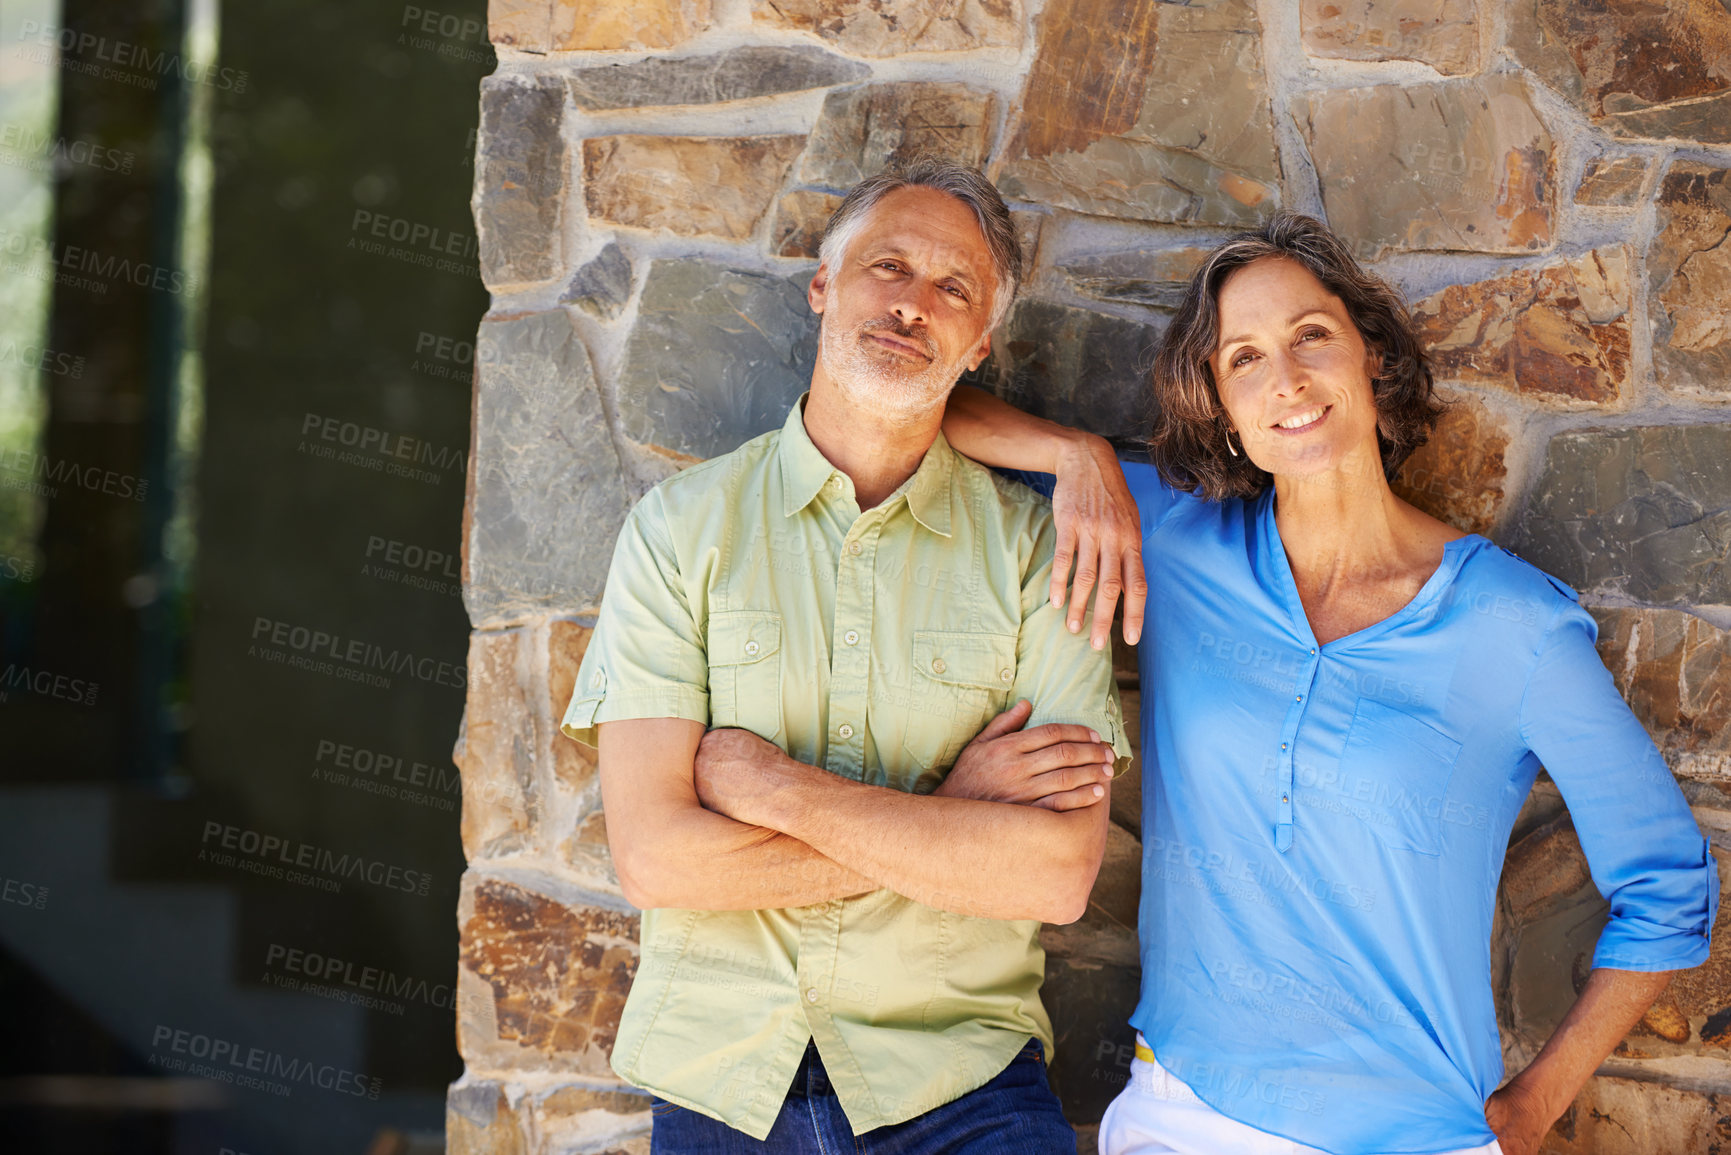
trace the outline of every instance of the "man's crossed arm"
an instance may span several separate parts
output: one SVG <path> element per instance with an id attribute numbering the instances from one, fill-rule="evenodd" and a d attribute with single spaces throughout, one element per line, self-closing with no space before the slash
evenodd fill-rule
<path id="1" fill-rule="evenodd" d="M 1085 727 L 1050 724 L 1022 731 L 1032 708 L 1022 701 L 995 720 L 966 748 L 942 786 L 929 797 L 860 783 L 796 761 L 746 730 L 715 730 L 681 718 L 605 722 L 599 730 L 601 780 L 609 840 L 625 897 L 640 908 L 763 909 L 794 907 L 883 888 L 933 907 L 976 917 L 1071 922 L 1082 915 L 1104 852 L 1113 750 Z"/>

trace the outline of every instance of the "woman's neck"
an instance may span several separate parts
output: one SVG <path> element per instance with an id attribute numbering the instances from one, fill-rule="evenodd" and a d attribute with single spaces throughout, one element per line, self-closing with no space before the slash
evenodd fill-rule
<path id="1" fill-rule="evenodd" d="M 1360 579 L 1407 565 L 1413 544 L 1411 510 L 1394 495 L 1378 462 L 1345 462 L 1341 468 L 1305 476 L 1284 475 L 1275 477 L 1275 521 L 1291 567 L 1301 585 L 1332 585 L 1337 578 Z"/>

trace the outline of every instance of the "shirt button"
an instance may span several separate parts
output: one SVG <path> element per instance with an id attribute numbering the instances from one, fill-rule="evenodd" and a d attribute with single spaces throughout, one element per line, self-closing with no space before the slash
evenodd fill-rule
<path id="1" fill-rule="evenodd" d="M 1014 674 L 1012 669 L 1006 668 L 1001 670 L 999 676 L 1002 683 L 1009 684 L 1013 682 Z"/>
<path id="2" fill-rule="evenodd" d="M 854 630 L 849 630 L 844 635 L 844 640 L 847 645 L 851 646 L 855 645 L 859 642 L 860 636 L 858 632 Z"/>
<path id="3" fill-rule="evenodd" d="M 849 553 L 856 556 L 862 553 L 863 546 L 857 541 L 853 541 L 848 544 L 847 548 Z"/>
<path id="4" fill-rule="evenodd" d="M 931 664 L 931 667 L 934 673 L 941 675 L 947 670 L 947 665 L 943 659 L 939 658 L 934 658 Z"/>
<path id="5" fill-rule="evenodd" d="M 760 650 L 760 646 L 757 641 L 753 640 L 747 642 L 744 647 L 744 652 L 749 656 L 756 656 Z"/>
<path id="6" fill-rule="evenodd" d="M 818 991 L 814 988 L 808 988 L 805 994 L 806 999 L 808 1003 L 815 1004 L 819 1001 L 820 996 Z"/>
<path id="7" fill-rule="evenodd" d="M 854 729 L 851 724 L 843 723 L 838 729 L 838 734 L 843 740 L 851 739 L 854 733 Z"/>

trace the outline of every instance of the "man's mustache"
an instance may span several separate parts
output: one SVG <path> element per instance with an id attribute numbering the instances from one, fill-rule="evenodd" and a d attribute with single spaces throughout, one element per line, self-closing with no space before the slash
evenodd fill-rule
<path id="1" fill-rule="evenodd" d="M 887 333 L 917 346 L 929 360 L 936 360 L 937 352 L 935 345 L 927 336 L 893 317 L 884 317 L 861 325 L 858 331 L 861 336 L 877 333 Z"/>

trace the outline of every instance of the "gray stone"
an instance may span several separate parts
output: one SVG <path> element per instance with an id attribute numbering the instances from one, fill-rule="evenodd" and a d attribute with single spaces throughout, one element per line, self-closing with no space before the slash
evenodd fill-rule
<path id="1" fill-rule="evenodd" d="M 1731 425 L 1695 425 L 1578 431 L 1559 435 L 1550 442 L 1545 467 L 1523 525 L 1524 557 L 1583 591 L 1658 606 L 1731 605 Z"/>
<path id="2" fill-rule="evenodd" d="M 994 339 L 994 350 L 976 383 L 1026 411 L 1120 441 L 1137 439 L 1146 436 L 1151 404 L 1147 372 L 1160 331 L 1153 327 L 1091 311 L 1032 298 L 1019 301 Z"/>
<path id="3" fill-rule="evenodd" d="M 1174 309 L 1179 303 L 1193 273 L 1208 250 L 1202 248 L 1185 247 L 1176 249 L 1139 249 L 1076 257 L 1057 267 L 1074 292 L 1097 299 L 1128 303 L 1164 310 Z"/>
<path id="4" fill-rule="evenodd" d="M 480 149 L 475 210 L 482 277 L 489 288 L 546 280 L 557 273 L 560 263 L 561 214 L 567 167 L 566 148 L 561 134 L 564 88 L 554 77 L 490 76 L 482 80 Z"/>
<path id="5" fill-rule="evenodd" d="M 1362 258 L 1377 258 L 1384 248 L 1518 253 L 1549 249 L 1554 238 L 1555 175 L 1552 138 L 1532 107 L 1529 90 L 1518 74 L 1501 73 L 1475 79 L 1406 86 L 1385 85 L 1324 91 L 1296 98 L 1293 111 L 1310 150 L 1330 226 L 1357 246 Z"/>
<path id="6" fill-rule="evenodd" d="M 984 161 L 993 119 L 993 94 L 956 83 L 907 82 L 866 86 L 829 93 L 806 146 L 800 177 L 805 183 L 844 191 L 889 163 L 920 154 L 940 156 L 958 163 L 978 166 Z"/>
<path id="7" fill-rule="evenodd" d="M 1731 168 L 1679 161 L 1666 173 L 1657 190 L 1656 234 L 1647 258 L 1654 363 L 1661 385 L 1673 392 L 1721 401 L 1731 394 L 1731 243 Z"/>
<path id="8" fill-rule="evenodd" d="M 637 443 L 687 461 L 725 454 L 756 435 L 780 427 L 794 402 L 808 388 L 817 348 L 818 319 L 805 300 L 810 270 L 784 279 L 691 260 L 671 260 L 652 263 L 619 375 L 618 408 L 622 431 Z"/>
<path id="9" fill-rule="evenodd" d="M 564 310 L 484 320 L 477 345 L 479 374 L 474 406 L 475 446 L 471 499 L 466 510 L 467 572 L 463 596 L 475 626 L 507 624 L 540 614 L 577 611 L 598 605 L 617 532 L 630 505 L 622 481 L 622 468 L 607 426 L 589 357 Z"/>
<path id="10" fill-rule="evenodd" d="M 1049 1074 L 1050 1083 L 1063 1102 L 1066 1116 L 1074 1126 L 1097 1123 L 1111 1101 L 1125 1085 L 1134 1053 L 1135 1033 L 1125 1020 L 1140 995 L 1140 968 L 1049 958 L 1041 996 L 1052 1021 L 1057 1049 Z"/>
<path id="11" fill-rule="evenodd" d="M 715 55 L 674 59 L 653 57 L 630 64 L 614 64 L 580 69 L 566 76 L 574 103 L 581 108 L 595 111 L 626 108 L 723 103 L 854 82 L 870 75 L 869 67 L 811 46 L 787 47 L 743 47 Z"/>
<path id="12" fill-rule="evenodd" d="M 562 304 L 575 305 L 601 320 L 613 320 L 622 312 L 629 300 L 633 282 L 633 271 L 629 259 L 617 243 L 610 243 L 592 260 L 580 268 L 560 298 Z"/>
<path id="13" fill-rule="evenodd" d="M 1052 0 L 1039 17 L 1040 50 L 1028 73 L 1019 132 L 1009 147 L 1000 186 L 1008 197 L 1102 216 L 1182 223 L 1251 224 L 1276 206 L 1280 172 L 1260 46 L 1260 28 L 1254 8 L 1244 0 L 1217 0 L 1189 5 L 1108 0 Z"/>

